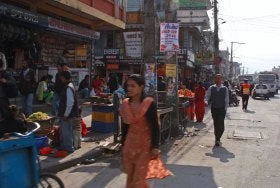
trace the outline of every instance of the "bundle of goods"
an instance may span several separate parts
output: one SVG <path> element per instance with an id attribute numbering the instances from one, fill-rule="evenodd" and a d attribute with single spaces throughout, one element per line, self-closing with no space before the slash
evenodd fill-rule
<path id="1" fill-rule="evenodd" d="M 38 122 L 40 124 L 40 128 L 36 133 L 37 136 L 47 136 L 52 130 L 53 125 L 51 120 L 53 119 L 52 117 L 48 116 L 48 114 L 41 112 L 37 112 L 32 114 L 25 120 L 33 122 Z"/>

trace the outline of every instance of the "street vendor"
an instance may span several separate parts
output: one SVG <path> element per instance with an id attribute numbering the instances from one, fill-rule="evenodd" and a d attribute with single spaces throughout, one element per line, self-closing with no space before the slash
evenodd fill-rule
<path id="1" fill-rule="evenodd" d="M 16 132 L 20 133 L 24 133 L 28 130 L 27 129 L 25 125 L 25 119 L 24 115 L 19 113 L 19 109 L 15 105 L 11 105 L 9 106 L 8 106 L 6 111 L 5 112 L 4 117 L 0 119 L 0 138 L 4 136 L 4 134 L 9 133 Z"/>
<path id="2" fill-rule="evenodd" d="M 182 84 L 181 87 L 180 91 L 179 89 L 178 92 L 179 97 L 185 97 L 189 99 L 190 101 L 190 106 L 187 108 L 186 113 L 188 116 L 190 120 L 194 120 L 194 105 L 193 101 L 194 97 L 194 93 L 191 90 L 187 89 L 185 84 Z"/>

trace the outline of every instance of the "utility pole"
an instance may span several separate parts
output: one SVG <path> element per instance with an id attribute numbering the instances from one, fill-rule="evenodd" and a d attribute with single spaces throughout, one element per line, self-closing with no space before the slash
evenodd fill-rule
<path id="1" fill-rule="evenodd" d="M 214 46 L 215 52 L 213 53 L 215 53 L 214 57 L 217 58 L 219 57 L 219 43 L 218 28 L 219 30 L 218 25 L 218 9 L 217 4 L 218 4 L 217 0 L 214 0 Z M 220 62 L 215 62 L 215 72 L 216 74 L 220 72 Z"/>
<path id="2" fill-rule="evenodd" d="M 232 79 L 233 75 L 233 45 L 234 43 L 237 44 L 246 44 L 244 43 L 238 42 L 233 42 L 232 40 L 231 45 L 231 51 L 230 66 L 230 70 L 229 79 Z"/>
<path id="3" fill-rule="evenodd" d="M 143 51 L 144 65 L 144 75 L 146 78 L 146 72 L 151 70 L 147 70 L 147 66 L 153 69 L 152 71 L 153 71 L 154 78 L 149 78 L 149 85 L 153 84 L 152 85 L 152 86 L 147 89 L 147 95 L 152 96 L 156 96 L 156 79 L 155 74 L 156 70 L 156 61 L 155 57 L 156 49 L 156 37 L 159 26 L 156 15 L 155 6 L 155 0 L 144 0 L 144 29 L 143 33 L 144 39 Z"/>

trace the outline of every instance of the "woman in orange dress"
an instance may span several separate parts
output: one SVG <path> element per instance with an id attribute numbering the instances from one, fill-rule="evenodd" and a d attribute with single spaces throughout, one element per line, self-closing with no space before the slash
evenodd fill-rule
<path id="1" fill-rule="evenodd" d="M 123 101 L 121 112 L 124 122 L 127 126 L 123 134 L 124 143 L 122 154 L 123 169 L 127 176 L 126 188 L 148 188 L 148 184 L 144 181 L 149 178 L 163 178 L 172 174 L 164 167 L 164 166 L 159 157 L 160 153 L 159 146 L 159 137 L 160 133 L 157 115 L 156 105 L 152 98 L 144 96 L 145 79 L 140 75 L 131 75 L 127 81 L 127 94 L 128 98 Z"/>
<path id="2" fill-rule="evenodd" d="M 204 87 L 202 86 L 202 82 L 199 82 L 197 87 L 195 89 L 195 111 L 197 122 L 202 122 L 204 117 L 205 111 L 205 104 L 204 99 L 206 91 Z"/>

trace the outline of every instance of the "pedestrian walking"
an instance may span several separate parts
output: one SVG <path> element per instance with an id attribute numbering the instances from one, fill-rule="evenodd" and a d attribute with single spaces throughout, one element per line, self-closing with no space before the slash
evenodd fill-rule
<path id="1" fill-rule="evenodd" d="M 229 96 L 227 87 L 225 87 L 222 83 L 222 78 L 221 74 L 217 74 L 216 76 L 215 74 L 215 84 L 209 87 L 209 88 L 206 93 L 205 97 L 205 101 L 206 105 L 210 104 L 211 102 L 211 111 L 214 124 L 215 144 L 215 146 L 221 146 L 221 144 L 222 144 L 220 140 L 223 134 L 224 130 L 224 121 L 226 113 L 227 108 L 229 104 Z"/>
<path id="2" fill-rule="evenodd" d="M 27 59 L 23 59 L 25 60 L 22 60 L 22 70 L 20 74 L 19 81 L 19 89 L 21 96 L 21 104 L 23 113 L 27 116 L 31 115 L 32 113 L 32 108 L 34 95 L 36 88 L 36 83 L 35 72 L 33 69 L 29 68 L 28 60 Z"/>
<path id="3" fill-rule="evenodd" d="M 60 74 L 60 78 L 63 85 L 63 87 L 60 94 L 60 98 L 58 110 L 58 116 L 61 121 L 60 124 L 60 149 L 65 150 L 70 153 L 74 151 L 74 148 L 73 127 L 77 127 L 81 125 L 75 125 L 74 123 L 80 122 L 80 118 L 77 99 L 75 91 L 74 86 L 71 81 L 71 73 L 68 71 L 62 71 Z M 74 120 L 79 119 L 76 121 Z"/>
<path id="4" fill-rule="evenodd" d="M 205 104 L 204 99 L 206 91 L 204 87 L 203 86 L 202 82 L 199 82 L 197 87 L 195 89 L 195 113 L 197 121 L 198 122 L 202 122 L 204 117 L 205 111 Z"/>
<path id="5" fill-rule="evenodd" d="M 124 135 L 124 144 L 122 154 L 123 169 L 126 174 L 127 172 L 127 177 L 126 188 L 145 188 L 149 186 L 144 180 L 148 178 L 163 178 L 171 174 L 164 166 L 159 157 L 160 153 L 159 146 L 159 137 L 160 133 L 159 128 L 157 115 L 156 104 L 151 97 L 145 97 L 144 93 L 145 81 L 141 75 L 131 75 L 127 81 L 127 96 L 130 98 L 124 99 L 121 111 L 121 115 L 123 118 L 125 124 L 127 124 L 126 134 Z"/>
<path id="6" fill-rule="evenodd" d="M 241 85 L 242 102 L 242 108 L 243 110 L 247 110 L 248 103 L 250 94 L 250 91 L 251 85 L 249 84 L 247 79 L 244 79 L 244 83 L 242 84 Z"/>

